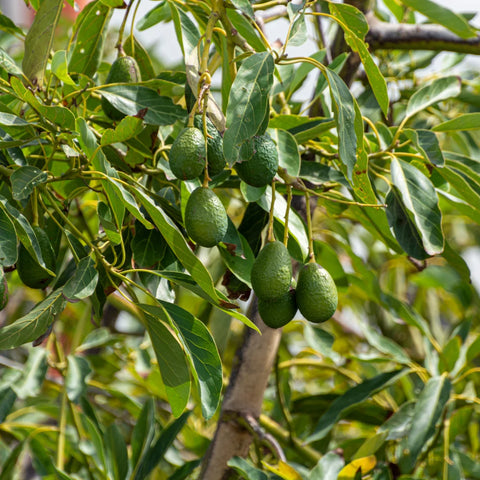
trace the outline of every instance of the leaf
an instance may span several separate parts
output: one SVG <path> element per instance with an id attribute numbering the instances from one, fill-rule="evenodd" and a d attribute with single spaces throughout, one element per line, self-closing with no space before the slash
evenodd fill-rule
<path id="1" fill-rule="evenodd" d="M 5 126 L 12 126 L 25 127 L 35 125 L 34 123 L 30 123 L 19 117 L 10 113 L 0 112 L 0 125 Z"/>
<path id="2" fill-rule="evenodd" d="M 360 476 L 358 478 L 362 478 L 364 474 L 368 473 L 375 468 L 377 462 L 375 456 L 370 456 L 362 458 L 356 459 L 348 464 L 340 471 L 338 476 L 338 480 L 356 480 L 357 478 L 357 472 L 360 472 Z"/>
<path id="3" fill-rule="evenodd" d="M 249 17 L 254 20 L 254 11 L 252 6 L 250 0 L 231 0 L 231 3 L 238 9 L 243 13 Z"/>
<path id="4" fill-rule="evenodd" d="M 1 48 L 0 49 L 0 68 L 4 69 L 9 75 L 13 75 L 22 76 L 23 74 L 22 70 L 18 67 L 13 59 Z"/>
<path id="5" fill-rule="evenodd" d="M 342 457 L 332 452 L 329 452 L 321 458 L 317 464 L 310 472 L 307 480 L 337 480 L 338 474 L 344 465 L 344 461 Z"/>
<path id="6" fill-rule="evenodd" d="M 216 345 L 210 333 L 203 323 L 188 312 L 180 307 L 174 304 L 166 302 L 160 302 L 171 317 L 177 328 L 184 347 L 191 357 L 199 386 L 202 411 L 203 415 L 206 420 L 210 419 L 214 414 L 219 404 L 222 387 L 222 365 Z"/>
<path id="7" fill-rule="evenodd" d="M 269 110 L 269 95 L 273 82 L 274 64 L 273 57 L 267 52 L 253 54 L 244 60 L 238 71 L 230 91 L 226 115 L 227 119 L 227 128 L 223 141 L 225 157 L 231 166 L 237 160 L 239 149 L 242 143 L 255 135 L 263 133 L 259 131 Z"/>
<path id="8" fill-rule="evenodd" d="M 68 68 L 67 53 L 65 50 L 59 50 L 54 53 L 52 58 L 51 65 L 51 69 L 53 74 L 60 80 L 65 84 L 74 86 L 75 83 L 70 76 L 68 72 Z"/>
<path id="9" fill-rule="evenodd" d="M 104 437 L 104 442 L 106 449 L 106 454 L 107 466 L 111 476 L 115 480 L 124 480 L 127 476 L 129 467 L 128 464 L 128 454 L 126 444 L 120 431 L 116 425 L 114 424 L 107 427 Z"/>
<path id="10" fill-rule="evenodd" d="M 155 442 L 148 450 L 142 459 L 138 469 L 134 476 L 134 480 L 143 480 L 147 478 L 150 473 L 155 467 L 164 457 L 168 449 L 179 434 L 186 422 L 191 412 L 185 412 L 177 419 L 164 428 Z"/>
<path id="11" fill-rule="evenodd" d="M 396 440 L 405 437 L 410 428 L 415 407 L 415 401 L 410 401 L 402 404 L 398 410 L 380 426 L 378 433 L 388 432 L 386 439 L 389 440 Z"/>
<path id="12" fill-rule="evenodd" d="M 80 399 L 87 391 L 87 379 L 91 376 L 92 370 L 88 361 L 84 357 L 76 355 L 68 355 L 68 365 L 67 374 L 65 379 L 65 383 L 68 399 L 74 403 L 78 403 Z"/>
<path id="13" fill-rule="evenodd" d="M 24 370 L 23 377 L 15 383 L 13 387 L 17 395 L 21 400 L 29 397 L 37 397 L 41 390 L 48 369 L 47 356 L 47 351 L 42 348 L 37 348 L 30 352 Z"/>
<path id="14" fill-rule="evenodd" d="M 417 11 L 434 22 L 440 24 L 460 37 L 466 39 L 476 37 L 476 32 L 474 28 L 468 24 L 464 17 L 455 13 L 453 11 L 430 0 L 423 0 L 420 2 L 416 0 L 399 0 L 405 5 Z"/>
<path id="15" fill-rule="evenodd" d="M 115 128 L 116 129 L 106 129 L 102 136 L 100 144 L 103 146 L 115 143 L 120 143 L 124 142 L 129 139 L 134 137 L 139 134 L 142 130 L 143 124 L 143 120 L 138 117 L 126 116 L 128 117 L 123 118 Z"/>
<path id="16" fill-rule="evenodd" d="M 0 14 L 0 30 L 15 36 L 16 35 L 23 37 L 25 36 L 25 35 L 22 29 L 20 28 L 8 17 L 6 15 Z"/>
<path id="17" fill-rule="evenodd" d="M 391 164 L 391 173 L 393 183 L 401 194 L 402 200 L 408 212 L 415 224 L 421 237 L 425 252 L 430 255 L 435 255 L 441 253 L 444 247 L 444 238 L 441 223 L 442 219 L 440 210 L 438 204 L 438 198 L 435 189 L 429 179 L 420 171 L 410 164 L 393 157 Z"/>
<path id="18" fill-rule="evenodd" d="M 103 50 L 103 45 L 106 34 L 107 27 L 113 10 L 106 5 L 97 1 L 86 5 L 80 14 L 75 25 L 76 35 L 76 39 L 73 50 L 71 53 L 68 69 L 70 73 L 83 74 L 92 78 L 97 71 L 100 64 Z"/>
<path id="19" fill-rule="evenodd" d="M 9 386 L 0 388 L 0 424 L 2 424 L 7 416 L 10 412 L 17 398 L 17 395 L 13 389 Z"/>
<path id="20" fill-rule="evenodd" d="M 106 87 L 98 91 L 105 98 L 117 109 L 127 115 L 136 116 L 138 113 L 146 124 L 157 125 L 170 125 L 176 122 L 177 120 L 184 121 L 186 116 L 186 111 L 178 105 L 174 104 L 171 98 L 159 95 L 156 91 L 150 89 L 142 86 L 132 85 L 119 85 Z"/>
<path id="21" fill-rule="evenodd" d="M 277 147 L 279 158 L 279 166 L 286 169 L 288 174 L 294 177 L 298 176 L 300 172 L 300 156 L 296 139 L 291 133 L 285 130 L 276 129 L 269 130 L 270 135 L 277 145 Z"/>
<path id="22" fill-rule="evenodd" d="M 139 463 L 144 454 L 150 446 L 155 433 L 155 405 L 152 398 L 149 397 L 144 404 L 132 432 L 131 443 L 131 463 L 134 469 Z"/>
<path id="23" fill-rule="evenodd" d="M 445 376 L 430 378 L 418 398 L 413 415 L 410 430 L 406 438 L 402 443 L 402 454 L 398 462 L 402 473 L 408 473 L 412 471 L 416 463 L 418 456 L 435 432 L 437 423 L 440 419 L 444 409 L 449 399 L 452 386 L 451 381 Z"/>
<path id="24" fill-rule="evenodd" d="M 331 14 L 335 17 L 335 20 L 341 22 L 342 29 L 351 31 L 355 36 L 362 40 L 364 39 L 369 29 L 367 21 L 364 14 L 359 9 L 352 5 L 348 4 L 329 3 L 328 6 Z"/>
<path id="25" fill-rule="evenodd" d="M 58 289 L 53 292 L 44 300 L 38 304 L 26 315 L 17 320 L 11 324 L 0 329 L 0 349 L 8 349 L 15 348 L 28 342 L 32 342 L 43 335 L 54 320 L 55 316 L 59 314 L 65 308 L 65 301 L 62 295 L 62 289 Z"/>
<path id="26" fill-rule="evenodd" d="M 27 442 L 21 441 L 10 451 L 7 457 L 3 459 L 0 472 L 2 480 L 12 480 L 18 478 L 16 474 L 18 471 L 18 465 L 20 456 Z"/>
<path id="27" fill-rule="evenodd" d="M 228 461 L 227 466 L 231 467 L 245 479 L 252 480 L 268 480 L 267 475 L 263 471 L 259 470 L 252 466 L 244 459 L 240 457 L 233 457 Z"/>
<path id="28" fill-rule="evenodd" d="M 141 267 L 149 267 L 153 266 L 163 259 L 166 249 L 166 243 L 160 232 L 156 229 L 147 229 L 140 224 L 135 225 L 135 235 L 133 238 L 131 245 L 135 263 Z"/>
<path id="29" fill-rule="evenodd" d="M 306 440 L 309 443 L 324 438 L 336 423 L 341 413 L 348 408 L 364 401 L 374 394 L 390 385 L 403 376 L 408 373 L 408 370 L 404 369 L 382 373 L 372 378 L 368 379 L 348 390 L 334 401 L 329 407 L 326 412 L 322 415 L 313 432 Z"/>
<path id="30" fill-rule="evenodd" d="M 447 76 L 449 77 L 438 78 L 428 85 L 423 87 L 411 96 L 407 105 L 406 114 L 406 118 L 410 118 L 417 113 L 434 104 L 452 97 L 459 95 L 461 91 L 461 79 L 456 76 Z"/>
<path id="31" fill-rule="evenodd" d="M 275 478 L 279 478 L 285 480 L 302 480 L 302 478 L 298 472 L 292 467 L 287 463 L 279 459 L 277 465 L 270 465 L 264 461 L 262 461 L 262 465 L 270 472 L 274 474 Z"/>
<path id="32" fill-rule="evenodd" d="M 6 212 L 0 207 L 0 264 L 8 266 L 15 264 L 17 257 L 17 238 L 14 226 Z"/>
<path id="33" fill-rule="evenodd" d="M 137 22 L 136 27 L 139 31 L 143 31 L 151 27 L 163 22 L 167 21 L 171 19 L 171 12 L 169 8 L 169 2 L 164 1 L 160 1 L 158 5 L 149 11 Z"/>
<path id="34" fill-rule="evenodd" d="M 156 316 L 151 313 L 150 306 L 141 306 L 145 316 L 147 330 L 151 339 L 164 385 L 168 400 L 171 406 L 173 415 L 178 418 L 186 408 L 190 393 L 190 378 L 188 366 L 184 352 L 177 340 L 163 322 L 169 324 L 168 315 L 162 306 L 154 309 Z"/>
<path id="35" fill-rule="evenodd" d="M 287 7 L 287 11 L 290 19 L 289 34 L 285 42 L 292 46 L 300 46 L 304 44 L 307 40 L 307 26 L 305 20 L 305 15 L 303 11 L 299 13 L 298 12 L 304 8 L 304 2 L 297 4 L 288 3 Z"/>
<path id="36" fill-rule="evenodd" d="M 122 241 L 122 237 L 119 229 L 116 223 L 116 219 L 110 207 L 105 203 L 100 200 L 97 204 L 97 212 L 100 223 L 108 239 L 115 245 L 119 245 Z"/>
<path id="37" fill-rule="evenodd" d="M 357 139 L 355 129 L 355 112 L 354 99 L 350 91 L 338 74 L 326 67 L 324 73 L 328 81 L 332 98 L 332 105 L 334 112 L 339 138 L 339 156 L 341 161 L 347 168 L 348 179 L 352 179 L 352 174 L 356 159 Z"/>
<path id="38" fill-rule="evenodd" d="M 179 8 L 172 2 L 168 2 L 172 15 L 178 40 L 185 60 L 189 57 L 189 56 L 196 48 L 200 40 L 200 34 L 196 26 L 185 12 Z"/>
<path id="39" fill-rule="evenodd" d="M 414 144 L 426 161 L 438 166 L 444 166 L 445 161 L 437 136 L 432 131 L 419 129 L 419 130 L 404 129 L 404 133 Z"/>
<path id="40" fill-rule="evenodd" d="M 132 37 L 130 34 L 129 37 L 125 40 L 124 45 L 124 50 L 127 55 L 132 56 L 136 60 L 139 67 L 140 72 L 142 80 L 144 81 L 155 78 L 155 71 L 150 57 L 148 52 L 138 40 L 134 36 L 132 41 Z M 164 95 L 169 95 L 164 91 L 163 91 Z"/>
<path id="41" fill-rule="evenodd" d="M 47 172 L 40 170 L 36 167 L 30 166 L 24 166 L 14 171 L 10 178 L 12 187 L 12 195 L 14 199 L 19 200 L 27 199 L 34 190 L 35 187 L 46 182 L 48 177 Z"/>
<path id="42" fill-rule="evenodd" d="M 99 274 L 95 267 L 95 262 L 89 255 L 80 260 L 73 276 L 69 278 L 69 279 L 64 286 L 63 290 L 63 294 L 66 299 L 70 301 L 77 301 L 92 295 L 97 285 Z"/>
<path id="43" fill-rule="evenodd" d="M 24 50 L 25 54 L 23 59 L 22 66 L 24 72 L 27 78 L 35 85 L 42 86 L 47 63 L 53 43 L 56 27 L 60 17 L 63 6 L 63 0 L 44 0 L 36 14 L 32 25 L 29 30 L 25 39 Z"/>
<path id="44" fill-rule="evenodd" d="M 480 129 L 480 113 L 476 112 L 474 113 L 470 113 L 459 115 L 452 119 L 441 123 L 433 127 L 432 130 L 436 132 L 444 132 L 460 130 L 462 131 Z"/>

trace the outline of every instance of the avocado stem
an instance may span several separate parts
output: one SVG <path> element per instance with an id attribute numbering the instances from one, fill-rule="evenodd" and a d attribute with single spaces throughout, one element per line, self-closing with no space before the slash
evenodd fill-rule
<path id="1" fill-rule="evenodd" d="M 308 259 L 309 257 L 308 263 L 316 263 L 313 245 L 313 236 L 312 221 L 310 203 L 310 195 L 307 191 L 305 195 L 306 207 L 307 228 L 307 232 L 309 244 L 309 252 Z"/>
<path id="2" fill-rule="evenodd" d="M 274 214 L 275 194 L 275 179 L 272 180 L 272 186 L 271 184 L 272 190 L 271 205 L 269 213 L 269 218 L 267 234 L 267 243 L 275 241 L 274 235 L 273 232 Z"/>
<path id="3" fill-rule="evenodd" d="M 288 226 L 289 216 L 292 198 L 292 190 L 291 185 L 287 184 L 286 189 L 287 187 L 287 205 L 285 214 L 284 233 L 283 242 L 286 247 L 287 247 L 288 243 L 288 239 L 289 233 Z"/>
<path id="4" fill-rule="evenodd" d="M 135 0 L 131 0 L 127 6 L 125 12 L 119 31 L 117 45 L 116 43 L 116 47 L 118 50 L 118 57 L 126 56 L 123 47 L 123 36 L 127 20 L 131 7 L 132 7 Z M 133 36 L 133 31 L 132 34 Z"/>

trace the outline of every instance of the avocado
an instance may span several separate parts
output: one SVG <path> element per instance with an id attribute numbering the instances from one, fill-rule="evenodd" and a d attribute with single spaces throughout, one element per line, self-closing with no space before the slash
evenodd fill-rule
<path id="1" fill-rule="evenodd" d="M 133 57 L 127 56 L 119 56 L 113 63 L 107 77 L 106 82 L 107 84 L 114 83 L 131 83 L 140 82 L 141 80 L 140 70 L 136 61 Z M 111 120 L 115 120 L 117 121 L 123 119 L 126 115 L 113 106 L 105 97 L 102 97 L 102 108 L 104 112 Z"/>
<path id="2" fill-rule="evenodd" d="M 268 134 L 260 136 L 256 136 L 242 144 L 239 153 L 239 159 L 235 165 L 235 168 L 239 177 L 248 184 L 255 187 L 262 187 L 271 183 L 278 169 L 278 152 L 275 144 Z"/>
<path id="3" fill-rule="evenodd" d="M 223 240 L 228 227 L 228 217 L 225 209 L 221 201 L 213 191 L 205 187 L 198 187 L 190 196 L 187 202 L 185 210 L 185 227 L 190 238 L 200 245 L 206 247 L 213 247 Z"/>
<path id="4" fill-rule="evenodd" d="M 283 242 L 275 241 L 266 244 L 259 253 L 252 267 L 251 274 L 251 282 L 253 290 L 259 299 L 266 300 L 275 300 L 285 295 L 288 291 L 291 283 L 292 275 L 292 267 L 289 253 Z"/>
<path id="5" fill-rule="evenodd" d="M 54 277 L 41 266 L 37 262 L 30 254 L 25 247 L 21 243 L 19 250 L 16 266 L 19 277 L 24 284 L 31 288 L 38 289 L 42 289 L 46 287 L 50 284 Z M 45 231 L 39 226 L 32 227 L 39 244 L 41 253 L 46 266 L 49 270 L 54 271 L 56 267 L 55 254 L 48 237 Z"/>
<path id="6" fill-rule="evenodd" d="M 296 295 L 294 289 L 290 289 L 285 295 L 273 300 L 264 300 L 259 297 L 258 304 L 258 311 L 264 323 L 271 328 L 280 328 L 284 326 L 292 320 L 297 312 Z"/>
<path id="7" fill-rule="evenodd" d="M 329 272 L 316 263 L 309 263 L 303 266 L 299 273 L 296 291 L 297 304 L 300 311 L 306 319 L 314 323 L 321 323 L 331 318 L 336 310 L 338 302 L 338 295 L 336 285 Z"/>
<path id="8" fill-rule="evenodd" d="M 171 147 L 169 155 L 170 168 L 175 177 L 181 180 L 190 180 L 196 178 L 204 171 L 206 158 L 206 154 L 205 139 L 202 132 L 198 129 L 194 127 L 185 127 L 178 135 Z"/>
<path id="9" fill-rule="evenodd" d="M 6 306 L 8 302 L 8 285 L 3 268 L 0 268 L 0 310 L 3 310 Z"/>
<path id="10" fill-rule="evenodd" d="M 206 124 L 208 136 L 207 139 L 207 150 L 208 172 L 212 177 L 222 172 L 226 166 L 226 162 L 223 151 L 223 139 L 213 123 L 207 116 L 206 118 Z M 202 115 L 195 115 L 194 120 L 194 126 L 203 132 L 203 122 Z"/>

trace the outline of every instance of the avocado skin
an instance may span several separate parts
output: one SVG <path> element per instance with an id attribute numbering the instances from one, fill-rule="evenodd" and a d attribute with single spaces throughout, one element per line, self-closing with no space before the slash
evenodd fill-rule
<path id="1" fill-rule="evenodd" d="M 127 56 L 121 56 L 114 61 L 107 76 L 106 82 L 107 84 L 114 83 L 131 83 L 140 82 L 141 80 L 140 70 L 136 61 L 133 57 Z M 127 115 L 117 109 L 104 97 L 102 97 L 102 108 L 105 114 L 112 120 L 118 121 L 122 119 Z"/>
<path id="2" fill-rule="evenodd" d="M 278 168 L 278 152 L 275 144 L 268 134 L 260 136 L 256 136 L 246 142 L 241 146 L 239 154 L 239 159 L 235 165 L 235 168 L 239 177 L 248 184 L 255 187 L 262 187 L 270 184 L 275 176 Z"/>
<path id="3" fill-rule="evenodd" d="M 194 127 L 185 127 L 178 135 L 171 147 L 169 155 L 170 168 L 175 177 L 181 180 L 190 180 L 198 177 L 204 171 L 206 156 L 205 140 L 202 132 L 198 129 Z"/>
<path id="4" fill-rule="evenodd" d="M 259 299 L 266 300 L 275 300 L 285 295 L 288 291 L 291 283 L 292 273 L 292 267 L 289 253 L 283 242 L 275 241 L 266 244 L 259 253 L 252 267 L 251 274 L 251 282 L 253 290 Z"/>
<path id="5" fill-rule="evenodd" d="M 281 328 L 290 322 L 294 317 L 297 311 L 296 297 L 296 293 L 294 289 L 290 289 L 285 295 L 273 300 L 264 300 L 260 298 L 258 300 L 258 311 L 264 323 L 271 328 Z"/>
<path id="6" fill-rule="evenodd" d="M 18 274 L 23 283 L 29 287 L 35 289 L 42 289 L 46 287 L 50 284 L 54 277 L 38 264 L 22 244 L 20 244 L 16 266 Z M 46 266 L 50 271 L 55 271 L 56 266 L 55 255 L 46 232 L 40 226 L 32 226 L 33 230 L 37 238 L 42 256 Z"/>
<path id="7" fill-rule="evenodd" d="M 207 139 L 207 150 L 208 172 L 210 176 L 214 176 L 222 172 L 226 166 L 226 162 L 223 151 L 223 139 L 213 123 L 207 116 L 206 119 L 206 124 L 208 136 Z M 203 120 L 201 115 L 195 115 L 194 120 L 194 126 L 203 132 Z"/>
<path id="8" fill-rule="evenodd" d="M 296 292 L 297 305 L 300 311 L 306 319 L 314 323 L 320 323 L 326 321 L 332 317 L 336 310 L 338 303 L 338 295 L 336 285 L 329 272 L 316 263 L 309 263 L 300 270 L 297 283 Z"/>
<path id="9" fill-rule="evenodd" d="M 198 187 L 190 196 L 187 202 L 185 210 L 185 227 L 190 238 L 200 245 L 206 247 L 213 247 L 224 239 L 228 226 L 228 217 L 225 209 L 221 201 L 213 191 L 205 187 Z"/>

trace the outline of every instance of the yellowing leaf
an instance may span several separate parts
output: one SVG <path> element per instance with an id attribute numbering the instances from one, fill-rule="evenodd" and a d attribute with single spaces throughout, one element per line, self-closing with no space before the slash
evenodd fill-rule
<path id="1" fill-rule="evenodd" d="M 302 480 L 301 475 L 292 467 L 286 463 L 280 460 L 278 464 L 275 466 L 267 464 L 264 462 L 262 462 L 265 468 L 271 472 L 274 473 L 280 477 L 285 480 Z"/>
<path id="2" fill-rule="evenodd" d="M 362 475 L 371 471 L 376 465 L 376 457 L 372 455 L 354 460 L 345 466 L 339 473 L 338 480 L 353 480 L 355 477 L 357 471 L 361 468 Z"/>

